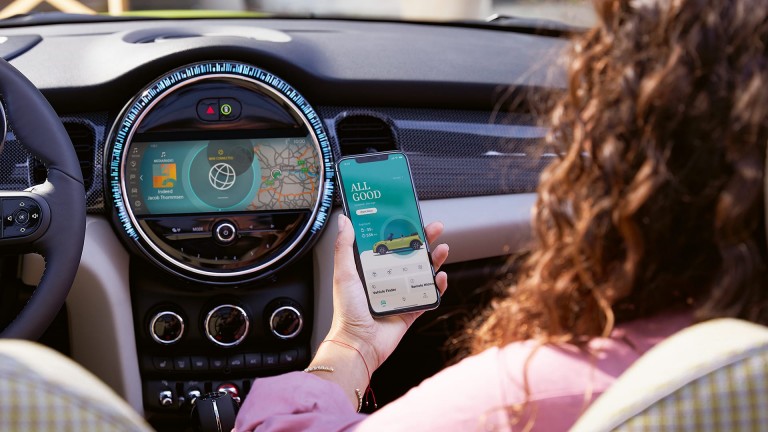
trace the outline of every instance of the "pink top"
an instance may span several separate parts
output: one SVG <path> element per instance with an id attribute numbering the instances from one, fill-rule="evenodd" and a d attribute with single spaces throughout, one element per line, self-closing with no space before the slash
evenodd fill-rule
<path id="1" fill-rule="evenodd" d="M 426 380 L 403 396 L 368 416 L 357 413 L 341 388 L 312 374 L 297 372 L 256 380 L 235 422 L 237 431 L 382 431 L 416 431 L 429 430 L 454 431 L 522 430 L 530 416 L 535 417 L 534 430 L 551 431 L 568 429 L 589 404 L 612 384 L 619 375 L 644 353 L 665 338 L 693 323 L 690 314 L 678 313 L 640 320 L 617 326 L 609 338 L 597 338 L 590 343 L 592 356 L 571 346 L 538 346 L 532 341 L 513 343 L 501 348 L 491 348 L 477 355 L 469 357 Z M 515 415 L 515 408 L 525 403 L 524 372 L 529 357 L 527 377 L 530 397 L 523 415 Z"/>

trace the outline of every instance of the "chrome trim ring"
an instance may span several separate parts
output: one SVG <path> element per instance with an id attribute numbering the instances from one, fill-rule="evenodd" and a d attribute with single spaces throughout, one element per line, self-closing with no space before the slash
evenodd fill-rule
<path id="1" fill-rule="evenodd" d="M 204 323 L 204 331 L 208 339 L 219 346 L 230 347 L 238 345 L 247 337 L 250 327 L 250 320 L 246 312 L 241 307 L 230 304 L 224 304 L 216 307 L 209 312 L 206 317 Z M 227 307 L 235 309 L 245 318 L 245 330 L 242 336 L 235 341 L 230 343 L 226 343 L 216 340 L 210 332 L 208 325 L 213 314 L 220 309 Z"/>
<path id="2" fill-rule="evenodd" d="M 169 345 L 174 343 L 181 339 L 183 335 L 185 330 L 185 326 L 184 321 L 180 315 L 174 312 L 170 311 L 162 311 L 153 316 L 150 322 L 149 328 L 149 332 L 151 336 L 157 343 L 165 345 Z M 181 330 L 178 336 L 174 339 L 170 341 L 165 341 L 159 338 L 154 331 L 154 327 L 158 319 L 162 316 L 167 314 L 171 315 L 178 319 L 181 325 Z"/>
<path id="3" fill-rule="evenodd" d="M 271 314 L 269 322 L 270 329 L 274 335 L 281 339 L 290 339 L 296 336 L 300 333 L 303 328 L 303 317 L 301 313 L 294 307 L 290 306 L 282 306 L 278 308 Z M 297 330 L 292 333 L 288 335 L 282 335 L 277 332 L 274 328 L 273 321 L 278 312 L 283 310 L 290 310 L 294 312 L 298 318 L 299 324 Z"/>

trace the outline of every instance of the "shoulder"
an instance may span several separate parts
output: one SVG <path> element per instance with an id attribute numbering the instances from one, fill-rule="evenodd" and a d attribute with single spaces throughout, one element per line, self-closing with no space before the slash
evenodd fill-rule
<path id="1" fill-rule="evenodd" d="M 491 348 L 479 354 L 469 357 L 426 380 L 402 397 L 379 410 L 359 425 L 359 431 L 392 430 L 422 430 L 465 431 L 507 429 L 509 421 L 509 410 L 524 406 L 526 401 L 547 403 L 553 397 L 563 400 L 562 395 L 577 393 L 583 397 L 583 386 L 577 390 L 578 385 L 559 382 L 574 372 L 574 368 L 565 363 L 579 361 L 578 350 L 572 351 L 541 345 L 533 341 L 513 343 L 501 348 Z M 557 379 L 549 380 L 546 375 L 556 372 Z"/>
<path id="2" fill-rule="evenodd" d="M 690 324 L 690 316 L 669 315 L 630 323 L 618 327 L 611 337 L 594 339 L 586 350 L 570 345 L 550 345 L 531 340 L 512 343 L 500 348 L 492 348 L 463 360 L 428 379 L 402 397 L 373 414 L 360 425 L 360 430 L 379 430 L 386 427 L 392 430 L 484 430 L 498 426 L 506 427 L 511 413 L 532 410 L 536 413 L 536 428 L 540 430 L 567 429 L 591 401 L 609 387 L 617 377 L 648 349 L 664 338 Z"/>
<path id="3" fill-rule="evenodd" d="M 498 382 L 500 378 L 499 348 L 492 348 L 482 353 L 469 357 L 429 378 L 397 400 L 378 410 L 359 425 L 358 431 L 395 430 L 439 430 L 443 431 L 484 429 L 482 419 L 489 406 L 497 406 L 503 400 Z"/>

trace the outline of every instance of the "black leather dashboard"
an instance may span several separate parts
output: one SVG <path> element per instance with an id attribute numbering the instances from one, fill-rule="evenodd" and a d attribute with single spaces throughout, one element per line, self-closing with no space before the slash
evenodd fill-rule
<path id="1" fill-rule="evenodd" d="M 558 56 L 564 46 L 563 39 L 517 34 L 504 31 L 443 26 L 328 20 L 247 20 L 139 21 L 91 24 L 76 26 L 54 25 L 32 28 L 3 28 L 0 34 L 6 36 L 37 34 L 44 39 L 11 62 L 21 70 L 64 112 L 91 111 L 99 108 L 120 106 L 149 80 L 180 65 L 198 60 L 233 59 L 252 62 L 279 75 L 290 82 L 315 105 L 359 105 L 477 109 L 492 109 L 507 89 L 559 87 L 562 81 L 551 67 L 551 59 Z M 261 36 L 260 29 L 284 35 L 280 38 Z M 72 91 L 77 91 L 76 101 L 67 96 Z"/>

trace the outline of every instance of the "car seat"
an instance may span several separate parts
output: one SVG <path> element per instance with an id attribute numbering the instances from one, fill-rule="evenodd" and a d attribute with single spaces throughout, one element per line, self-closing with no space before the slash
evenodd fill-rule
<path id="1" fill-rule="evenodd" d="M 603 395 L 596 400 L 572 428 L 570 432 L 633 431 L 717 431 L 768 430 L 768 328 L 748 322 L 734 319 L 716 319 L 689 327 L 668 338 L 645 354 L 626 371 L 619 378 Z"/>
<path id="2" fill-rule="evenodd" d="M 3 340 L 0 344 L 0 431 L 46 431 L 50 430 L 69 431 L 148 431 L 153 430 L 138 413 L 101 381 L 76 363 L 55 351 L 35 343 L 18 340 Z"/>

